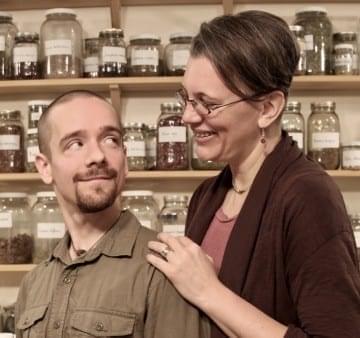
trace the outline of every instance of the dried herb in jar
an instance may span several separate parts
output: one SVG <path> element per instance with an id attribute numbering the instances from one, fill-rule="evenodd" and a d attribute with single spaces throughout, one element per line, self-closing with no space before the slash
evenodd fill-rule
<path id="1" fill-rule="evenodd" d="M 19 234 L 10 238 L 8 248 L 8 263 L 13 264 L 24 264 L 32 262 L 32 256 L 34 244 L 33 238 L 27 234 Z"/>

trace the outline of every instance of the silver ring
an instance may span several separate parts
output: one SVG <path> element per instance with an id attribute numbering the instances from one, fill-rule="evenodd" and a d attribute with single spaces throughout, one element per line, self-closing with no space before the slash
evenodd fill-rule
<path id="1" fill-rule="evenodd" d="M 160 255 L 165 259 L 167 259 L 168 253 L 172 250 L 168 247 L 170 246 L 166 246 L 160 251 Z"/>

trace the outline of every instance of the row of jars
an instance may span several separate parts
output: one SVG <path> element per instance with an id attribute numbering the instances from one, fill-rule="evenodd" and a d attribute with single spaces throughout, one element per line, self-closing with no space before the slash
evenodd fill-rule
<path id="1" fill-rule="evenodd" d="M 36 193 L 36 203 L 30 208 L 28 194 L 19 192 L 0 192 L 0 264 L 15 264 L 38 263 L 47 258 L 65 233 L 65 227 L 55 194 L 51 190 Z M 187 210 L 187 196 L 179 195 L 164 196 L 164 206 L 160 211 L 151 191 L 123 191 L 121 204 L 123 209 L 129 209 L 137 217 L 143 226 L 177 235 L 183 234 Z"/>
<path id="2" fill-rule="evenodd" d="M 11 14 L 0 12 L 0 79 L 24 79 L 89 77 L 136 76 L 179 75 L 183 75 L 189 54 L 192 34 L 188 33 L 178 33 L 170 35 L 170 40 L 164 51 L 160 37 L 152 34 L 143 34 L 131 37 L 128 46 L 125 45 L 123 29 L 110 28 L 100 31 L 98 38 L 83 39 L 82 27 L 76 18 L 76 14 L 72 9 L 56 8 L 46 11 L 46 20 L 41 24 L 40 34 L 28 32 L 18 32 L 16 25 L 12 21 Z"/>
<path id="3" fill-rule="evenodd" d="M 358 37 L 355 31 L 337 32 L 333 33 L 333 26 L 325 8 L 312 6 L 302 9 L 297 12 L 293 23 L 290 27 L 299 45 L 300 53 L 300 58 L 296 72 L 297 75 L 323 75 L 327 74 L 344 75 L 351 75 L 358 74 L 359 65 L 358 62 Z"/>

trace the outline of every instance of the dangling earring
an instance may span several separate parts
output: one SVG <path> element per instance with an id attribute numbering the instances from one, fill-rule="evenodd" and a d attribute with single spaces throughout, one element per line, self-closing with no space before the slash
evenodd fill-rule
<path id="1" fill-rule="evenodd" d="M 265 134 L 265 129 L 263 128 L 261 128 L 261 136 L 260 141 L 263 145 L 264 144 L 266 143 Z"/>

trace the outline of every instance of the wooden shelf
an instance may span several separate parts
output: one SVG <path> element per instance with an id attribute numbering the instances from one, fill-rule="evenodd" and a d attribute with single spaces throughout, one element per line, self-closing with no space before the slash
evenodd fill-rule
<path id="1" fill-rule="evenodd" d="M 0 265 L 0 273 L 3 272 L 27 272 L 32 270 L 36 265 L 34 264 L 10 264 L 6 265 Z"/>

